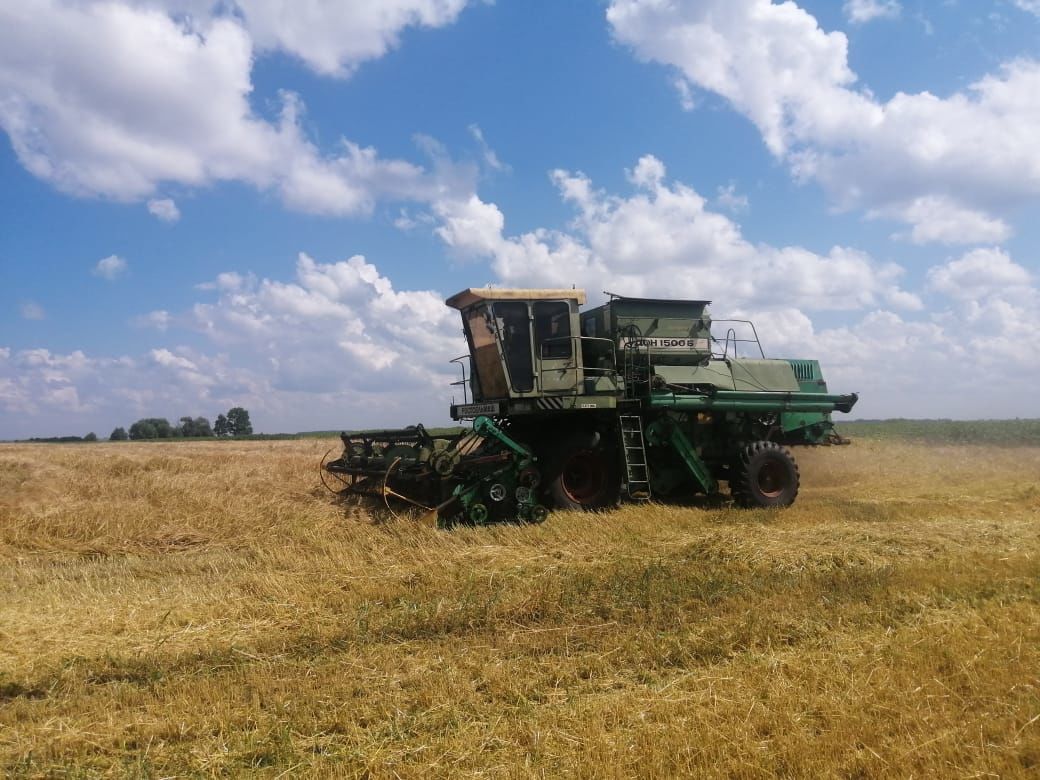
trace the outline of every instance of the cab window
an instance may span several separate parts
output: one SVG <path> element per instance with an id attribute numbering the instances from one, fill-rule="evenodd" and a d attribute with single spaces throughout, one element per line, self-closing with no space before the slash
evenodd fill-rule
<path id="1" fill-rule="evenodd" d="M 534 307 L 535 339 L 542 359 L 566 359 L 572 357 L 572 349 L 570 319 L 570 306 L 565 302 L 535 302 Z"/>

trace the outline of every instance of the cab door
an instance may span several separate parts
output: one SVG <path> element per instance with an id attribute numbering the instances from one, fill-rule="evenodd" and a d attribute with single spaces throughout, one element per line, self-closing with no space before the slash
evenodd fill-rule
<path id="1" fill-rule="evenodd" d="M 537 386 L 534 363 L 532 357 L 532 341 L 531 318 L 527 302 L 517 301 L 496 301 L 493 306 L 495 324 L 511 391 L 511 398 L 534 392 Z"/>
<path id="2" fill-rule="evenodd" d="M 475 402 L 509 397 L 509 388 L 501 357 L 490 311 L 485 305 L 468 309 L 463 313 L 464 329 L 469 344 L 471 360 L 471 386 L 472 396 Z"/>
<path id="3" fill-rule="evenodd" d="M 535 355 L 538 362 L 538 373 L 541 392 L 549 394 L 578 394 L 583 386 L 583 377 L 580 362 L 580 348 L 572 330 L 572 318 L 571 304 L 566 301 L 536 301 L 533 305 Z"/>

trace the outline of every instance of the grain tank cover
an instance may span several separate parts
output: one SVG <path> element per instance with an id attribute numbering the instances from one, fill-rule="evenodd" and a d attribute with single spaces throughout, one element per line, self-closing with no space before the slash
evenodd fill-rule
<path id="1" fill-rule="evenodd" d="M 582 336 L 615 340 L 615 347 L 620 356 L 627 349 L 638 348 L 648 350 L 653 365 L 700 365 L 710 358 L 712 349 L 711 334 L 711 319 L 708 307 L 711 301 L 614 297 L 606 304 L 581 314 Z"/>

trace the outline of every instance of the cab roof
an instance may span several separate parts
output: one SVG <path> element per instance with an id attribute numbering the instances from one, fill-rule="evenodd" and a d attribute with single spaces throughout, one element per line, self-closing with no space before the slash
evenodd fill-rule
<path id="1" fill-rule="evenodd" d="M 586 304 L 586 294 L 584 290 L 578 289 L 549 289 L 543 288 L 531 289 L 509 288 L 468 288 L 446 299 L 446 306 L 461 310 L 485 301 L 520 300 L 560 300 L 575 301 L 579 306 Z"/>

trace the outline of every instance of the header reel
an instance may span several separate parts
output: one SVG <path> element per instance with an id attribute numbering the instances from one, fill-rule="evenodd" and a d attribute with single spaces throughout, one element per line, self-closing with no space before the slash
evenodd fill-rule
<path id="1" fill-rule="evenodd" d="M 403 429 L 342 433 L 343 451 L 341 457 L 325 462 L 331 452 L 322 460 L 321 473 L 323 484 L 334 493 L 381 497 L 391 515 L 396 516 L 395 506 L 408 505 L 418 507 L 435 516 L 440 527 L 462 524 L 482 525 L 499 521 L 542 522 L 549 512 L 537 499 L 541 476 L 531 450 L 512 439 L 488 417 L 477 417 L 471 431 L 433 438 L 421 424 Z"/>

